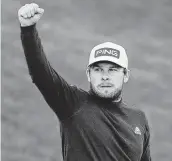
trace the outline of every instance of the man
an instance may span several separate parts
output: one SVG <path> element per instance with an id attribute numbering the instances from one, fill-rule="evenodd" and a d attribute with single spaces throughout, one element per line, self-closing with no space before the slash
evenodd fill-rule
<path id="1" fill-rule="evenodd" d="M 44 12 L 37 4 L 32 3 L 21 7 L 18 12 L 19 21 L 21 26 L 21 39 L 29 71 L 33 81 L 44 97 L 47 103 L 56 114 L 59 119 L 61 131 L 62 143 L 62 151 L 64 161 L 151 161 L 149 144 L 150 136 L 148 123 L 144 113 L 139 110 L 129 108 L 122 102 L 122 94 L 123 84 L 127 82 L 129 78 L 128 59 L 125 50 L 122 46 L 108 42 L 97 45 L 92 50 L 90 55 L 88 67 L 86 71 L 89 83 L 90 83 L 90 91 L 87 92 L 74 86 L 69 85 L 51 66 L 46 57 L 36 28 L 36 24 Z"/>

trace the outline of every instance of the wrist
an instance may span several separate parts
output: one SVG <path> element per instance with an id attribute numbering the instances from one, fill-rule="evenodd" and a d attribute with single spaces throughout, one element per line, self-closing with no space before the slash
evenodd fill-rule
<path id="1" fill-rule="evenodd" d="M 35 24 L 28 26 L 23 26 L 20 24 L 21 33 L 22 32 L 30 32 L 34 30 L 35 30 L 36 26 L 36 24 Z"/>

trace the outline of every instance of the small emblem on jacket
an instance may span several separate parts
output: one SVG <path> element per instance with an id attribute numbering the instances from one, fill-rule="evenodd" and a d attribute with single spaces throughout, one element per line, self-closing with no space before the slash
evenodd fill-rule
<path id="1" fill-rule="evenodd" d="M 136 127 L 134 131 L 135 133 L 136 134 L 141 135 L 141 131 L 140 131 L 139 127 Z"/>

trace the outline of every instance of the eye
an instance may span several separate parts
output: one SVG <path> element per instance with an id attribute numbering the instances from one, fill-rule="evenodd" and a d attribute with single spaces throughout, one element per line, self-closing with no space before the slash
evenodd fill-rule
<path id="1" fill-rule="evenodd" d="M 118 69 L 116 68 L 110 68 L 109 71 L 111 72 L 118 71 Z"/>
<path id="2" fill-rule="evenodd" d="M 94 71 L 99 72 L 103 71 L 102 70 L 101 68 L 97 67 L 96 68 L 95 66 Z"/>

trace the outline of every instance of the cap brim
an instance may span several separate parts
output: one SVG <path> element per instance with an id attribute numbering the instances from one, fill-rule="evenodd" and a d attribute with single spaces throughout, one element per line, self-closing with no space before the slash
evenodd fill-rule
<path id="1" fill-rule="evenodd" d="M 124 68 L 124 67 L 113 61 L 107 60 L 99 60 L 97 61 L 87 65 L 87 67 L 89 67 L 96 64 L 96 63 L 103 62 L 107 62 L 118 65 L 119 66 L 123 68 Z"/>

